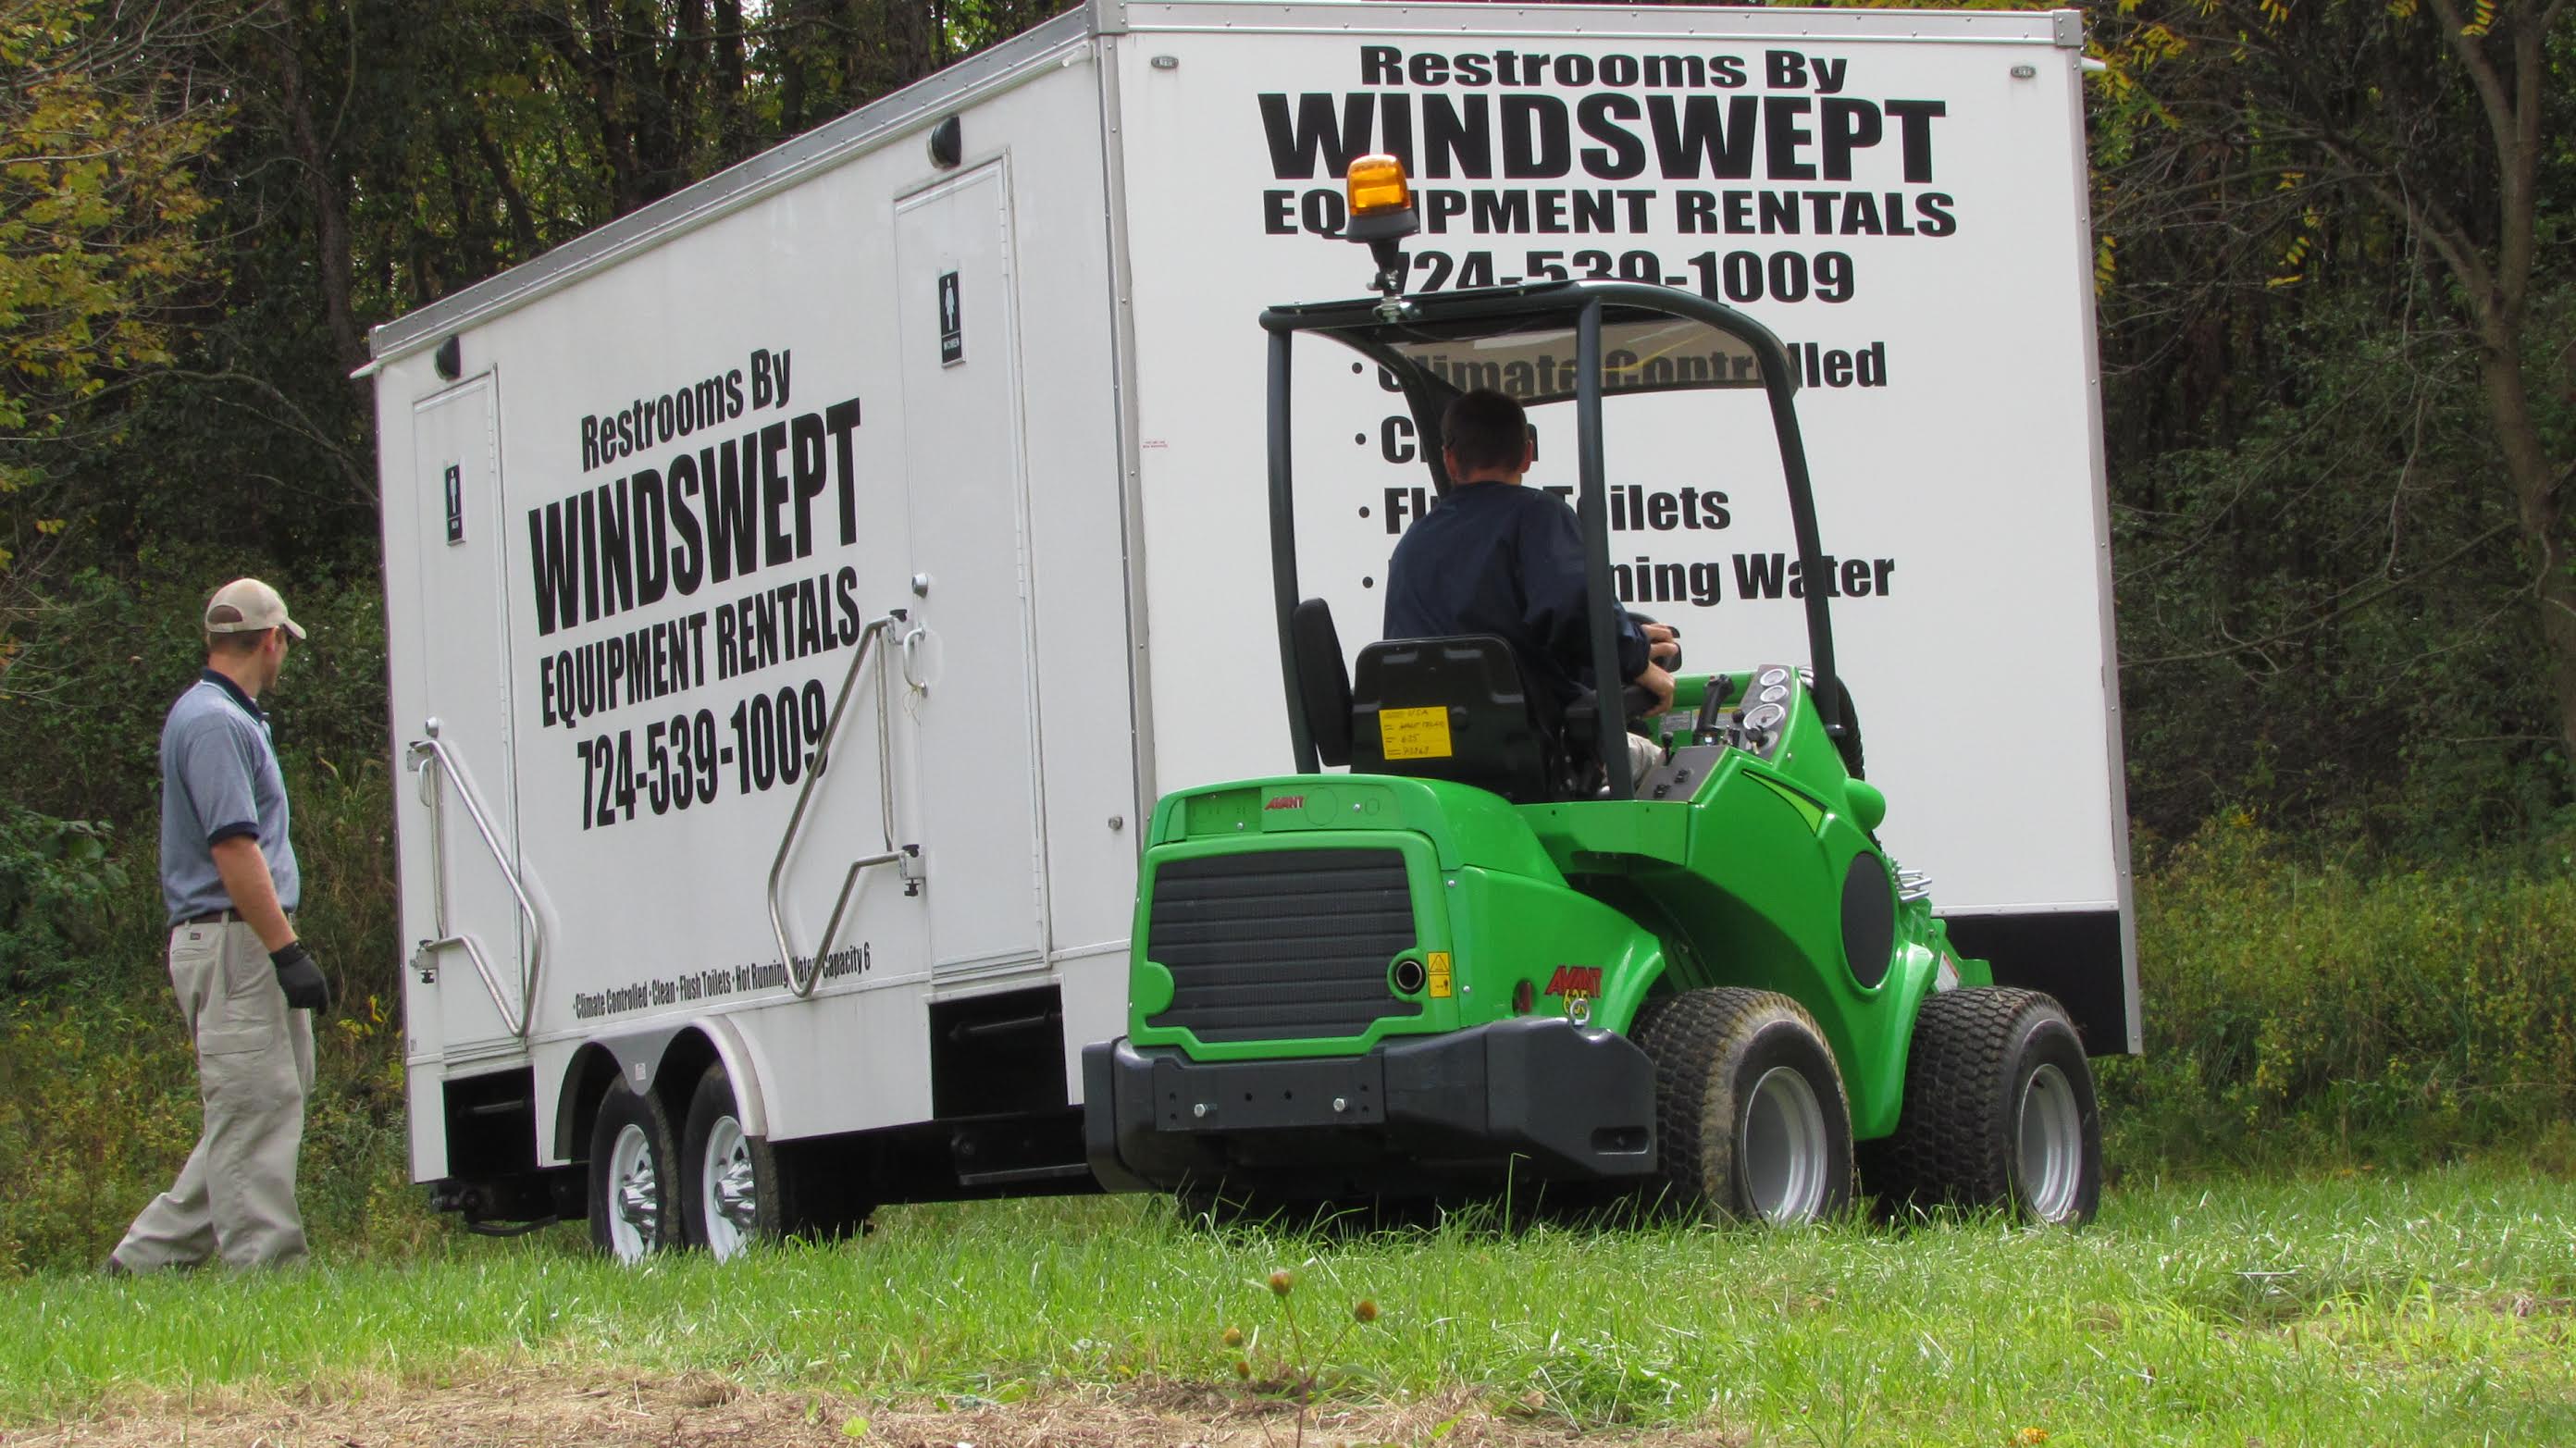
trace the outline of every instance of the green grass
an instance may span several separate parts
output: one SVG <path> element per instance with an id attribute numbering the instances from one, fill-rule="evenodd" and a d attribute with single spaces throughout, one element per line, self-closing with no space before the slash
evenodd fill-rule
<path id="1" fill-rule="evenodd" d="M 569 1250 L 563 1237 L 459 1244 L 407 1267 L 355 1261 L 293 1274 L 120 1281 L 45 1273 L 0 1289 L 0 1423 L 82 1412 L 131 1393 L 236 1388 L 360 1392 L 373 1383 L 469 1383 L 478 1373 L 531 1364 L 579 1373 L 716 1371 L 748 1387 L 810 1387 L 876 1398 L 1150 1379 L 1230 1383 L 1239 1354 L 1265 1375 L 1283 1363 L 1281 1308 L 1261 1280 L 1283 1265 L 1299 1274 L 1293 1302 L 1338 1394 L 1385 1398 L 1465 1384 L 1535 1401 L 1579 1427 L 1624 1422 L 1699 1424 L 1766 1443 L 2003 1443 L 2034 1427 L 2055 1443 L 2576 1442 L 2576 1183 L 2480 1166 L 2409 1177 L 2126 1186 L 2083 1233 L 2017 1231 L 1992 1220 L 1768 1235 L 1687 1228 L 1494 1230 L 1473 1223 L 1347 1240 L 1187 1227 L 1159 1200 L 1124 1198 L 898 1210 L 864 1243 L 622 1269 Z M 1364 1295 L 1383 1309 L 1374 1325 L 1339 1329 Z M 1253 1335 L 1241 1353 L 1220 1341 L 1229 1325 Z"/>

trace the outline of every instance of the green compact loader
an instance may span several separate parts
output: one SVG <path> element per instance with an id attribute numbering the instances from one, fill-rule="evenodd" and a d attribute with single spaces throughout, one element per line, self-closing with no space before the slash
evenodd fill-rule
<path id="1" fill-rule="evenodd" d="M 1672 711 L 1647 721 L 1642 690 L 1604 691 L 1560 711 L 1529 690 L 1507 645 L 1491 636 L 1385 640 L 1362 649 L 1349 673 L 1327 609 L 1298 591 L 1291 468 L 1290 345 L 1300 334 L 1332 340 L 1397 380 L 1441 488 L 1439 422 L 1467 356 L 1530 406 L 1573 404 L 1595 678 L 1617 678 L 1604 467 L 1604 397 L 1731 387 L 1765 392 L 1806 577 L 1825 573 L 1783 344 L 1757 321 L 1699 295 L 1641 282 L 1567 281 L 1406 296 L 1396 240 L 1412 230 L 1405 205 L 1354 209 L 1352 234 L 1377 248 L 1379 297 L 1270 309 L 1268 465 L 1275 595 L 1296 773 L 1177 791 L 1158 802 L 1141 857 L 1125 1036 L 1084 1050 L 1086 1152 L 1105 1186 L 1284 1204 L 1485 1193 L 1521 1184 L 1595 1182 L 1726 1218 L 1775 1224 L 1815 1221 L 1847 1208 L 1857 1178 L 1885 1205 L 1953 1203 L 2071 1225 L 2094 1213 L 2102 1177 L 2096 1101 L 2085 1048 L 2050 995 L 1995 986 L 1986 962 L 1959 957 L 1919 883 L 1899 870 L 1874 837 L 1888 802 L 1863 776 L 1860 728 L 1834 665 L 1827 588 L 1804 590 L 1809 661 L 1681 675 Z M 1634 727 L 1669 746 L 1665 761 L 1634 779 L 1623 735 Z"/>

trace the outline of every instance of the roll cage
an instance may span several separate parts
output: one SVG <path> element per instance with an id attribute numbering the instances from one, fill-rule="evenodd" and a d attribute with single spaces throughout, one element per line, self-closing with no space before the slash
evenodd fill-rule
<path id="1" fill-rule="evenodd" d="M 1735 309 L 1677 289 L 1637 282 L 1571 280 L 1452 292 L 1271 307 L 1260 318 L 1269 335 L 1267 460 L 1274 603 L 1292 739 L 1299 773 L 1319 771 L 1318 748 L 1300 700 L 1292 617 L 1300 598 L 1294 528 L 1291 360 L 1294 337 L 1306 332 L 1338 341 L 1393 376 L 1412 416 L 1436 492 L 1445 496 L 1451 486 L 1442 462 L 1441 418 L 1450 400 L 1475 387 L 1492 386 L 1533 407 L 1572 400 L 1576 408 L 1579 482 L 1577 509 L 1585 559 L 1590 650 L 1595 680 L 1618 678 L 1604 467 L 1602 402 L 1606 396 L 1653 392 L 1761 388 L 1766 394 L 1780 455 L 1803 578 L 1826 576 L 1807 465 L 1793 402 L 1796 378 L 1784 347 L 1769 329 Z M 1842 746 L 1850 729 L 1836 677 L 1827 589 L 1804 590 L 1815 708 L 1827 734 Z M 1598 690 L 1603 721 L 1595 736 L 1611 799 L 1633 794 L 1620 689 Z"/>

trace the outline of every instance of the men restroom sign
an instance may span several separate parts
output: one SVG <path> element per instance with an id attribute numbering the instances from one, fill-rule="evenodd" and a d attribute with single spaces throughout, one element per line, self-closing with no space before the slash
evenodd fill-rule
<path id="1" fill-rule="evenodd" d="M 963 337 L 959 271 L 951 271 L 941 274 L 938 280 L 938 296 L 940 323 L 940 353 L 942 365 L 953 365 L 963 361 Z"/>
<path id="2" fill-rule="evenodd" d="M 451 463 L 444 468 L 444 493 L 447 541 L 451 546 L 464 542 L 464 526 L 462 501 L 461 464 Z"/>

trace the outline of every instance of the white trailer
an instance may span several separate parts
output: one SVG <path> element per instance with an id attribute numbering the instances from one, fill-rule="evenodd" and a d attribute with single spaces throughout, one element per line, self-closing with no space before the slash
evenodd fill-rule
<path id="1" fill-rule="evenodd" d="M 412 1173 L 446 1205 L 490 1224 L 582 1215 L 621 1253 L 851 1224 L 880 1202 L 1092 1188 L 1080 1138 L 1080 1047 L 1121 1033 L 1138 833 L 1161 791 L 1285 769 L 1289 735 L 1266 595 L 1262 306 L 1365 292 L 1366 254 L 1339 241 L 1342 166 L 1378 149 L 1407 160 L 1426 222 L 1410 249 L 1416 290 L 1603 275 L 1701 288 L 1791 340 L 1830 571 L 1800 577 L 1768 443 L 1739 456 L 1697 424 L 1622 426 L 1612 521 L 1621 592 L 1687 632 L 1697 666 L 1799 655 L 1805 588 L 1836 593 L 1842 662 L 1894 810 L 1880 832 L 1892 852 L 1938 878 L 1954 941 L 2067 1004 L 2096 1052 L 2139 1048 L 2095 362 L 2078 14 L 1096 1 L 374 334 L 395 757 L 417 780 L 397 793 Z M 1301 555 L 1357 646 L 1373 635 L 1387 553 L 1429 499 L 1416 422 L 1376 378 L 1317 355 L 1300 370 Z M 1569 483 L 1571 446 L 1541 423 L 1538 485 Z"/>

